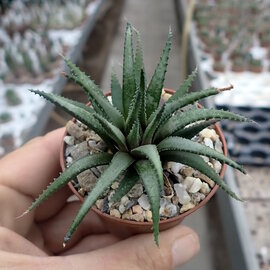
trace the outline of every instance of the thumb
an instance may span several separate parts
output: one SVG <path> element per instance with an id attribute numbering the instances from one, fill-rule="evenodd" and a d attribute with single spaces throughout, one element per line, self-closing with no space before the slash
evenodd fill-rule
<path id="1" fill-rule="evenodd" d="M 68 256 L 73 258 L 67 261 L 73 261 L 79 269 L 89 269 L 89 264 L 94 269 L 144 269 L 153 269 L 158 270 L 165 269 L 167 270 L 183 264 L 192 258 L 200 249 L 198 236 L 194 231 L 187 227 L 182 226 L 178 226 L 160 233 L 160 246 L 159 248 L 155 245 L 152 234 L 145 234 L 137 235 L 102 249 L 87 253 Z"/>

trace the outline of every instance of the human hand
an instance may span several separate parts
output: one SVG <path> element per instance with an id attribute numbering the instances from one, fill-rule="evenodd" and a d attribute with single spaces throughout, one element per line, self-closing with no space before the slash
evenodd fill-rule
<path id="1" fill-rule="evenodd" d="M 38 208 L 20 219 L 15 219 L 28 208 L 31 203 L 48 184 L 53 178 L 58 176 L 60 169 L 59 161 L 60 143 L 65 129 L 60 129 L 50 133 L 45 136 L 34 139 L 21 148 L 4 157 L 0 162 L 0 269 L 25 269 L 30 270 L 55 269 L 59 270 L 80 269 L 155 269 L 171 269 L 175 266 L 181 265 L 193 257 L 199 251 L 199 242 L 196 233 L 184 226 L 178 226 L 160 233 L 160 248 L 156 247 L 152 234 L 141 234 L 123 240 L 109 233 L 97 215 L 93 212 L 89 212 L 64 250 L 62 246 L 64 236 L 80 206 L 80 202 L 65 202 L 71 193 L 67 186 L 56 193 Z"/>

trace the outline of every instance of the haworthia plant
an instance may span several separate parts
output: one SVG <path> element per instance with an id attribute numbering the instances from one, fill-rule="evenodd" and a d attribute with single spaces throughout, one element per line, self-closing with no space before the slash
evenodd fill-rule
<path id="1" fill-rule="evenodd" d="M 33 210 L 45 200 L 84 170 L 104 164 L 108 164 L 107 168 L 100 176 L 95 186 L 87 195 L 80 209 L 64 239 L 64 244 L 68 241 L 92 206 L 115 181 L 121 179 L 119 186 L 112 198 L 114 202 L 120 199 L 141 179 L 150 202 L 152 212 L 154 240 L 158 246 L 160 196 L 164 193 L 163 172 L 163 162 L 168 161 L 175 161 L 185 164 L 194 168 L 210 178 L 225 191 L 235 199 L 239 199 L 221 179 L 215 172 L 200 156 L 207 156 L 227 164 L 245 173 L 244 169 L 238 164 L 222 154 L 208 147 L 191 140 L 196 135 L 203 129 L 223 119 L 227 119 L 239 121 L 251 121 L 245 117 L 229 112 L 211 109 L 200 109 L 193 106 L 186 106 L 196 102 L 200 99 L 215 95 L 230 88 L 219 89 L 213 88 L 190 93 L 188 91 L 196 75 L 196 69 L 179 88 L 177 92 L 165 103 L 160 103 L 165 75 L 170 51 L 172 35 L 170 31 L 164 50 L 148 87 L 146 84 L 141 43 L 138 31 L 134 37 L 138 38 L 135 57 L 133 51 L 132 25 L 127 23 L 124 47 L 122 87 L 115 73 L 113 73 L 111 82 L 112 98 L 112 105 L 108 100 L 99 87 L 74 64 L 67 59 L 65 61 L 71 72 L 66 76 L 80 85 L 85 91 L 92 106 L 88 107 L 80 103 L 57 95 L 36 90 L 31 91 L 59 106 L 98 134 L 111 150 L 110 153 L 93 154 L 76 161 L 48 186 L 42 194 L 37 198 L 26 212 Z"/>

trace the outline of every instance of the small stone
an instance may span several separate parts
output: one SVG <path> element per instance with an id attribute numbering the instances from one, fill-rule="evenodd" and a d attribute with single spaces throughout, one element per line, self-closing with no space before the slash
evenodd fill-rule
<path id="1" fill-rule="evenodd" d="M 108 213 L 109 211 L 109 202 L 107 197 L 106 196 L 103 200 L 103 202 L 101 210 L 103 213 Z"/>
<path id="2" fill-rule="evenodd" d="M 174 162 L 168 162 L 170 163 L 170 167 L 171 171 L 175 174 L 178 174 L 180 170 L 184 165 L 180 163 Z"/>
<path id="3" fill-rule="evenodd" d="M 115 190 L 111 190 L 109 193 L 108 198 L 109 203 L 110 202 L 112 198 L 115 193 Z"/>
<path id="4" fill-rule="evenodd" d="M 186 176 L 192 176 L 195 170 L 193 168 L 189 167 L 185 167 L 181 169 L 181 173 Z"/>
<path id="5" fill-rule="evenodd" d="M 203 182 L 201 187 L 200 192 L 204 194 L 205 195 L 209 194 L 211 190 L 208 184 L 204 182 Z"/>
<path id="6" fill-rule="evenodd" d="M 215 150 L 218 152 L 223 153 L 223 147 L 222 142 L 218 139 L 217 141 L 216 139 L 215 146 Z"/>
<path id="7" fill-rule="evenodd" d="M 144 220 L 144 218 L 143 213 L 136 213 L 138 214 L 134 214 L 130 216 L 130 220 L 133 220 L 139 222 L 143 222 Z"/>
<path id="8" fill-rule="evenodd" d="M 87 145 L 88 143 L 89 150 L 90 148 L 91 153 L 97 153 L 101 151 L 97 148 L 97 142 L 93 140 L 88 140 Z"/>
<path id="9" fill-rule="evenodd" d="M 208 138 L 214 141 L 216 141 L 219 137 L 214 129 L 204 128 L 206 129 L 204 129 L 199 133 L 201 137 L 206 138 Z"/>
<path id="10" fill-rule="evenodd" d="M 142 194 L 140 198 L 138 200 L 139 205 L 145 210 L 149 210 L 150 209 L 150 205 L 147 195 L 143 194 Z"/>
<path id="11" fill-rule="evenodd" d="M 204 142 L 205 146 L 207 146 L 213 149 L 214 148 L 213 141 L 212 140 L 208 138 L 204 138 Z"/>
<path id="12" fill-rule="evenodd" d="M 82 188 L 81 187 L 78 191 L 78 193 L 82 196 L 84 196 L 85 192 L 86 191 Z"/>
<path id="13" fill-rule="evenodd" d="M 144 213 L 144 217 L 147 222 L 152 222 L 152 212 L 149 210 L 147 210 L 142 213 Z"/>
<path id="14" fill-rule="evenodd" d="M 160 211 L 159 211 L 161 216 L 166 217 L 172 217 L 176 215 L 178 211 L 177 208 L 178 207 L 167 200 L 168 199 L 162 198 L 160 201 Z"/>
<path id="15" fill-rule="evenodd" d="M 119 182 L 114 182 L 111 187 L 111 188 L 115 190 L 116 189 L 118 188 L 119 184 Z"/>
<path id="16" fill-rule="evenodd" d="M 171 200 L 174 205 L 178 205 L 179 201 L 179 200 L 178 196 L 173 196 Z"/>
<path id="17" fill-rule="evenodd" d="M 76 146 L 67 146 L 65 149 L 65 155 L 66 157 L 70 155 L 73 150 L 74 150 Z"/>
<path id="18" fill-rule="evenodd" d="M 176 177 L 178 182 L 181 183 L 185 180 L 184 179 L 182 175 L 180 174 L 175 174 Z"/>
<path id="19" fill-rule="evenodd" d="M 195 193 L 199 191 L 202 185 L 202 181 L 198 178 L 195 178 L 195 179 L 192 185 L 189 189 L 188 191 L 191 193 Z"/>
<path id="20" fill-rule="evenodd" d="M 85 171 L 77 175 L 77 179 L 79 184 L 85 191 L 90 192 L 95 184 L 97 180 L 96 176 L 92 173 L 92 171 L 88 169 L 88 170 Z"/>
<path id="21" fill-rule="evenodd" d="M 195 205 L 197 204 L 205 198 L 205 195 L 199 192 L 196 193 L 192 194 L 191 195 L 191 202 L 195 204 Z"/>
<path id="22" fill-rule="evenodd" d="M 180 213 L 183 213 L 195 207 L 195 205 L 194 204 L 190 202 L 190 203 L 183 205 L 180 209 Z"/>
<path id="23" fill-rule="evenodd" d="M 131 200 L 127 203 L 126 204 L 125 206 L 126 210 L 127 210 L 131 208 L 135 205 L 137 204 L 137 200 Z"/>
<path id="24" fill-rule="evenodd" d="M 206 163 L 212 168 L 214 168 L 213 164 L 210 162 Z"/>
<path id="25" fill-rule="evenodd" d="M 110 215 L 117 218 L 121 218 L 121 216 L 120 212 L 116 209 L 112 209 L 111 211 L 110 209 Z"/>
<path id="26" fill-rule="evenodd" d="M 66 136 L 64 137 L 64 141 L 67 145 L 71 146 L 75 144 L 74 143 L 75 141 L 73 136 Z"/>
<path id="27" fill-rule="evenodd" d="M 132 189 L 131 189 L 127 195 L 132 198 L 138 198 L 142 195 L 143 191 L 143 187 L 142 184 L 138 183 L 140 184 L 135 184 Z"/>
<path id="28" fill-rule="evenodd" d="M 120 213 L 123 214 L 126 210 L 125 206 L 122 204 L 120 204 L 118 210 L 119 208 Z"/>
<path id="29" fill-rule="evenodd" d="M 132 210 L 130 209 L 128 210 L 124 213 L 122 215 L 122 219 L 130 220 L 130 219 L 132 215 Z"/>
<path id="30" fill-rule="evenodd" d="M 101 152 L 105 152 L 105 151 L 107 148 L 107 146 L 105 142 L 101 140 L 101 142 L 100 140 L 97 144 L 97 150 L 98 148 Z"/>
<path id="31" fill-rule="evenodd" d="M 98 209 L 101 210 L 102 208 L 103 203 L 103 199 L 98 199 L 95 204 Z"/>
<path id="32" fill-rule="evenodd" d="M 68 121 L 68 123 L 66 125 L 66 129 L 68 134 L 81 141 L 85 140 L 86 138 L 87 133 L 80 128 L 77 124 L 72 121 Z"/>
<path id="33" fill-rule="evenodd" d="M 121 204 L 126 205 L 129 201 L 129 199 L 126 195 L 122 197 L 121 200 Z"/>
<path id="34" fill-rule="evenodd" d="M 68 168 L 73 162 L 73 158 L 69 156 L 66 158 L 66 163 Z"/>
<path id="35" fill-rule="evenodd" d="M 205 156 L 201 156 L 203 160 L 207 163 L 211 160 L 209 158 Z"/>
<path id="36" fill-rule="evenodd" d="M 143 210 L 140 205 L 136 205 L 132 207 L 132 212 L 135 214 L 142 214 L 143 212 Z"/>
<path id="37" fill-rule="evenodd" d="M 183 184 L 187 191 L 190 189 L 193 184 L 193 182 L 194 182 L 196 178 L 194 177 L 192 177 L 188 176 L 190 177 L 186 177 L 183 183 Z"/>
<path id="38" fill-rule="evenodd" d="M 213 162 L 214 170 L 218 173 L 220 173 L 222 166 L 222 165 L 219 161 L 215 160 Z"/>
<path id="39" fill-rule="evenodd" d="M 84 142 L 77 144 L 71 152 L 71 155 L 74 160 L 77 160 L 88 155 L 89 153 L 87 145 L 87 143 L 85 140 Z"/>
<path id="40" fill-rule="evenodd" d="M 215 186 L 215 182 L 213 180 L 206 176 L 200 173 L 197 173 L 199 174 L 195 176 L 197 177 L 204 181 L 205 182 L 212 188 Z"/>
<path id="41" fill-rule="evenodd" d="M 179 183 L 174 185 L 174 189 L 176 193 L 177 197 L 179 201 L 182 205 L 189 203 L 191 199 L 185 188 L 183 184 Z"/>

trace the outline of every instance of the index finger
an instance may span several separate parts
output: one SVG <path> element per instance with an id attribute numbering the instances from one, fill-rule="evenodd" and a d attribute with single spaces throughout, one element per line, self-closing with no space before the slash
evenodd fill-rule
<path id="1" fill-rule="evenodd" d="M 8 155 L 0 161 L 0 169 L 1 173 L 0 178 L 0 185 L 5 186 L 23 195 L 24 195 L 25 201 L 28 197 L 27 203 L 29 206 L 29 197 L 30 201 L 38 197 L 42 190 L 45 189 L 52 180 L 59 175 L 60 167 L 59 156 L 62 138 L 64 133 L 64 128 L 49 133 L 42 137 L 36 138 L 17 150 Z M 47 219 L 59 211 L 65 203 L 67 198 L 71 194 L 67 187 L 59 191 L 40 206 L 39 211 L 36 212 L 36 220 L 42 220 Z M 10 207 L 16 205 L 12 202 L 17 198 L 9 198 L 10 202 Z"/>

